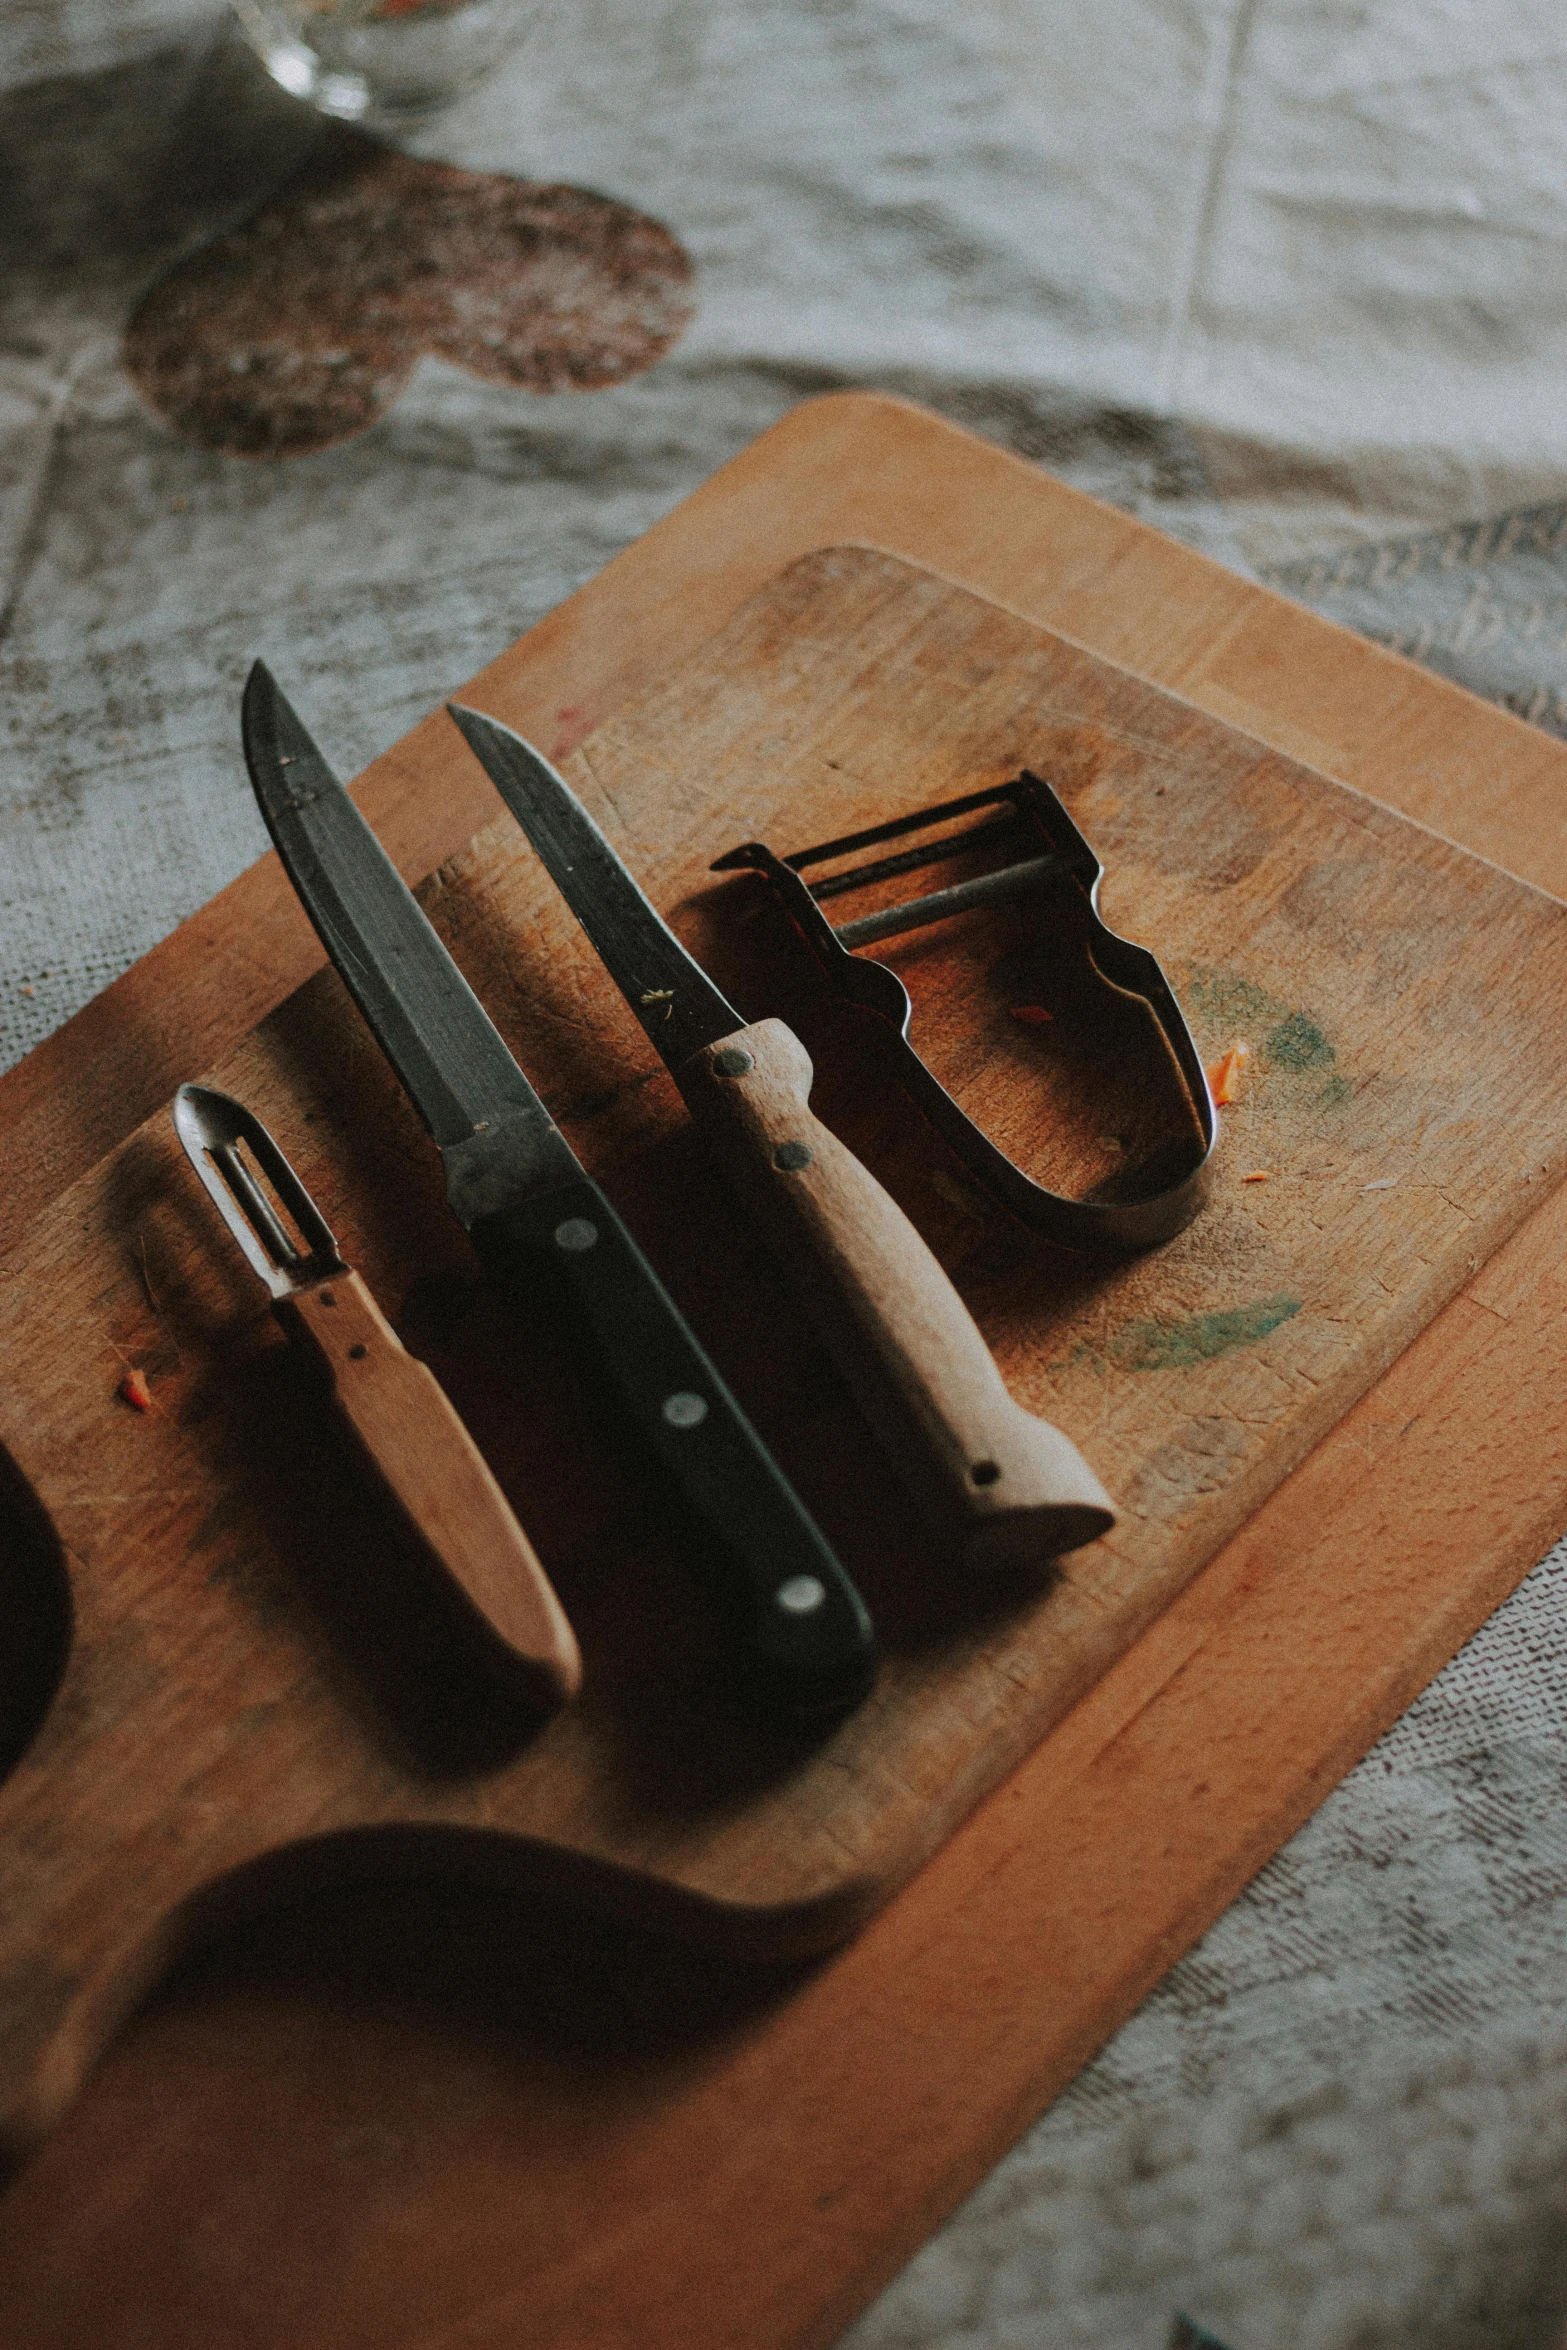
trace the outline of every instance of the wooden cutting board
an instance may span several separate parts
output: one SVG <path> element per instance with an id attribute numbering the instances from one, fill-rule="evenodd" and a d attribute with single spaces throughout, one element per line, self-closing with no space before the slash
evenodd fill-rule
<path id="1" fill-rule="evenodd" d="M 864 1584 L 888 1650 L 871 1704 L 814 1749 L 768 1741 L 725 1702 L 720 1652 L 653 1490 L 621 1460 L 547 1332 L 513 1330 L 474 1284 L 430 1148 L 332 976 L 313 980 L 212 1075 L 266 1118 L 414 1347 L 436 1363 L 497 1465 L 580 1627 L 590 1677 L 585 1702 L 514 1752 L 462 1750 L 429 1697 L 424 1621 L 382 1601 L 395 1560 L 318 1427 L 160 1115 L 41 1217 L 9 1264 L 0 1340 L 15 1367 L 0 1432 L 63 1547 L 39 1529 L 31 1570 L 44 1586 L 68 1562 L 77 1622 L 60 1694 L 0 1801 L 0 2077 L 16 2140 L 56 2114 L 117 2017 L 227 1880 L 229 1901 L 276 1894 L 285 1845 L 301 1874 L 417 1867 L 517 1886 L 569 1883 L 610 1904 L 773 1957 L 828 1945 L 876 1908 L 1162 1608 L 1561 1176 L 1567 1135 L 1551 1054 L 1567 983 L 1567 915 L 1554 900 L 1022 618 L 886 555 L 851 547 L 796 563 L 662 689 L 595 732 L 568 770 L 654 896 L 747 1014 L 783 1011 L 818 1054 L 821 1108 L 892 1186 L 952 1269 L 1019 1396 L 1082 1443 L 1124 1508 L 1116 1533 L 1042 1582 L 965 1590 L 916 1524 L 790 1296 L 691 1147 L 677 1097 L 507 818 L 440 876 L 431 911 L 580 1153 L 611 1191 Z M 1114 1270 L 1056 1257 L 997 1215 L 902 1104 L 878 1037 L 833 1014 L 765 900 L 707 874 L 712 854 L 758 833 L 783 851 L 1009 777 L 1027 764 L 1052 778 L 1107 864 L 1106 917 L 1159 952 L 1210 1055 L 1244 1036 L 1255 1054 L 1245 1095 L 1226 1122 L 1211 1209 L 1168 1249 Z M 900 948 L 922 1046 L 1013 1154 L 1050 1180 L 1063 1132 L 1078 1176 L 1124 1147 L 1146 1089 L 1135 1065 L 1086 1082 L 1065 1041 L 1011 1015 L 1050 996 L 1050 965 L 1022 917 L 976 917 Z M 156 1408 L 138 1418 L 114 1392 L 129 1362 L 150 1373 Z"/>

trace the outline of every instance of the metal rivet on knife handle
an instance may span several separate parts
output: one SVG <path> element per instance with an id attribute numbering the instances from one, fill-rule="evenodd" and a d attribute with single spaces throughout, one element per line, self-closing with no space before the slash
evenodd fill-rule
<path id="1" fill-rule="evenodd" d="M 817 1578 L 803 1575 L 791 1578 L 780 1586 L 775 1596 L 778 1605 L 790 1614 L 800 1615 L 810 1613 L 822 1605 L 826 1597 L 824 1588 Z"/>
<path id="2" fill-rule="evenodd" d="M 554 1239 L 557 1246 L 568 1253 L 581 1253 L 593 1247 L 598 1239 L 597 1227 L 586 1218 L 568 1218 L 555 1229 Z"/>

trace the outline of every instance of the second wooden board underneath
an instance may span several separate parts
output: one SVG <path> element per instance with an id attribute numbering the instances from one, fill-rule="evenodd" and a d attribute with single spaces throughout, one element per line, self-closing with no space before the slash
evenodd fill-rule
<path id="1" fill-rule="evenodd" d="M 1170 1598 L 1560 1175 L 1567 1125 L 1552 1086 L 1552 1040 L 1567 981 L 1562 909 L 1521 884 L 1059 639 L 888 556 L 843 549 L 797 564 L 657 696 L 598 731 L 569 770 L 607 831 L 744 1013 L 788 1016 L 817 1053 L 820 1106 L 893 1187 L 951 1267 L 1020 1397 L 1080 1442 L 1123 1505 L 1122 1526 L 1043 1585 L 956 1589 L 743 1220 L 692 1151 L 678 1097 L 507 819 L 442 877 L 431 911 L 580 1153 L 613 1194 L 868 1592 L 888 1649 L 876 1697 L 820 1747 L 765 1740 L 724 1699 L 721 1648 L 646 1487 L 542 1330 L 518 1330 L 476 1287 L 428 1145 L 334 978 L 313 982 L 215 1074 L 271 1123 L 374 1287 L 465 1409 L 551 1567 L 584 1639 L 588 1696 L 528 1747 L 478 1768 L 414 1720 L 385 1600 L 245 1284 L 158 1119 L 38 1223 L 10 1265 L 4 1342 L 27 1372 L 2 1431 L 68 1554 L 78 1625 L 61 1697 L 4 1795 L 13 2090 L 54 2034 L 91 2042 L 183 1901 L 213 1878 L 285 1845 L 366 1830 L 365 1865 L 448 1862 L 477 1871 L 573 1868 L 611 1897 L 760 1950 L 799 1950 L 840 1937 L 892 1890 Z M 1243 1037 L 1255 1048 L 1249 1088 L 1226 1125 L 1212 1208 L 1189 1234 L 1145 1261 L 1108 1270 L 1065 1261 L 1008 1224 L 904 1109 L 875 1035 L 834 1012 L 770 906 L 706 867 L 744 836 L 787 850 L 1007 778 L 1026 765 L 1052 777 L 1109 868 L 1106 916 L 1160 953 L 1210 1054 Z M 917 1001 L 916 1039 L 1018 1156 L 1041 1164 L 1053 1084 L 1049 1029 L 1018 1023 L 1018 939 L 987 954 L 927 938 L 899 956 Z M 1103 1127 L 1077 1120 L 1078 1151 L 1114 1150 L 1128 1093 L 1107 1070 Z M 126 1361 L 148 1368 L 158 1409 L 137 1420 L 114 1397 Z"/>

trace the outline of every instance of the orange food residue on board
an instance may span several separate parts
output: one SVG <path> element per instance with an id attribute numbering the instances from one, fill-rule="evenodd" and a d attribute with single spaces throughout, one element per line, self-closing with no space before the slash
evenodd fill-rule
<path id="1" fill-rule="evenodd" d="M 1206 1069 L 1206 1074 L 1215 1107 L 1229 1106 L 1235 1099 L 1252 1049 L 1245 1042 L 1237 1042 L 1217 1061 Z"/>
<path id="2" fill-rule="evenodd" d="M 1036 1026 L 1047 1024 L 1053 1020 L 1053 1014 L 1045 1007 L 1033 1004 L 1011 1006 L 1011 1017 L 1022 1024 Z"/>
<path id="3" fill-rule="evenodd" d="M 146 1413 L 152 1408 L 152 1398 L 150 1388 L 144 1371 L 138 1367 L 132 1367 L 126 1373 L 119 1386 L 118 1392 L 122 1399 L 139 1412 Z"/>

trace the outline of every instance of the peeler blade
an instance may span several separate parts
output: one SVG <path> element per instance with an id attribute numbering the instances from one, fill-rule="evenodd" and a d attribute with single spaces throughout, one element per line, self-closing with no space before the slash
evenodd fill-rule
<path id="1" fill-rule="evenodd" d="M 182 1146 L 240 1249 L 275 1299 L 286 1298 L 300 1288 L 345 1270 L 333 1235 L 305 1187 L 263 1123 L 234 1098 L 214 1089 L 186 1083 L 177 1090 L 172 1106 L 173 1123 Z M 278 1215 L 241 1150 L 268 1181 L 305 1245 L 302 1249 Z"/>

